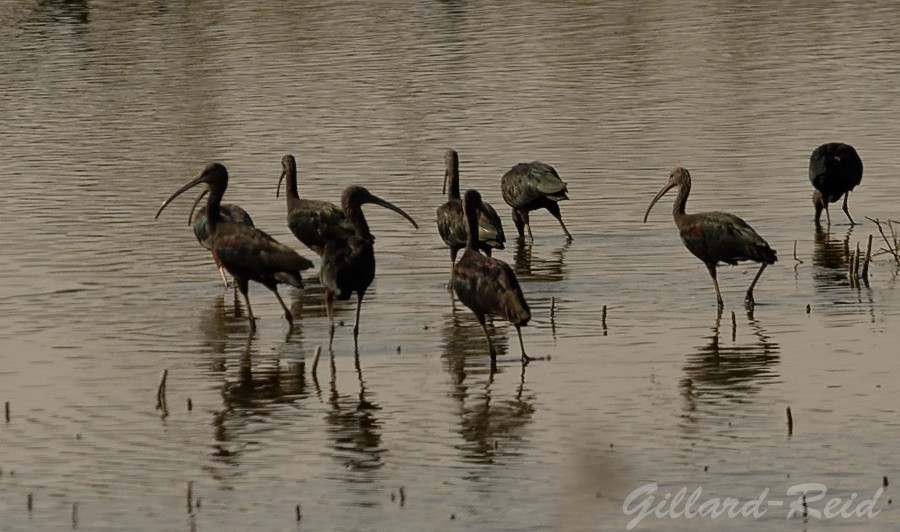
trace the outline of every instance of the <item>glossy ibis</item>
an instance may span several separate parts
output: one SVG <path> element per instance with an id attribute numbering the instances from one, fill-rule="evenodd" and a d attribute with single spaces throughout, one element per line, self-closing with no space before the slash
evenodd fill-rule
<path id="1" fill-rule="evenodd" d="M 815 188 L 813 195 L 813 202 L 815 209 L 815 223 L 819 223 L 822 210 L 826 212 L 827 221 L 830 225 L 830 215 L 828 211 L 828 203 L 837 202 L 843 195 L 843 210 L 852 225 L 856 225 L 849 214 L 847 203 L 850 191 L 860 184 L 862 178 L 863 168 L 862 162 L 856 150 L 850 145 L 838 142 L 822 144 L 811 153 L 809 167 L 809 180 Z"/>
<path id="2" fill-rule="evenodd" d="M 685 214 L 685 207 L 691 185 L 690 175 L 687 169 L 678 167 L 672 171 L 668 181 L 652 200 L 645 213 L 644 222 L 646 222 L 650 211 L 655 204 L 666 192 L 675 187 L 679 189 L 673 207 L 673 215 L 683 243 L 688 250 L 705 264 L 714 283 L 719 309 L 724 306 L 716 278 L 716 265 L 720 262 L 732 265 L 748 260 L 762 264 L 746 293 L 746 303 L 753 305 L 753 289 L 766 266 L 777 261 L 776 251 L 745 222 L 740 218 L 731 214 L 722 212 L 708 212 L 693 214 Z"/>
<path id="3" fill-rule="evenodd" d="M 214 253 L 212 253 L 212 246 L 207 225 L 206 210 L 206 206 L 201 206 L 198 210 L 196 207 L 209 190 L 204 188 L 196 198 L 189 214 L 189 224 L 192 224 L 194 234 L 198 242 L 206 249 L 210 251 L 216 264 L 225 286 L 228 286 L 225 270 Z M 220 216 L 227 221 L 252 227 L 254 226 L 252 219 L 246 211 L 237 205 L 233 204 L 222 204 L 220 207 Z"/>
<path id="4" fill-rule="evenodd" d="M 356 319 L 353 330 L 355 345 L 358 337 L 361 304 L 366 290 L 374 279 L 375 272 L 374 237 L 370 231 L 362 210 L 362 205 L 371 203 L 379 205 L 394 211 L 405 217 L 414 227 L 419 228 L 414 220 L 400 208 L 372 194 L 362 186 L 348 186 L 342 194 L 342 207 L 344 214 L 354 228 L 354 234 L 348 238 L 331 240 L 325 245 L 320 272 L 320 279 L 325 289 L 325 301 L 329 324 L 330 348 L 334 333 L 334 318 L 332 304 L 333 299 L 348 300 L 354 291 L 357 295 Z"/>
<path id="5" fill-rule="evenodd" d="M 484 209 L 480 194 L 473 188 L 465 193 L 464 204 L 465 213 L 469 228 L 467 244 L 462 257 L 454 267 L 455 272 L 453 286 L 459 300 L 473 311 L 481 326 L 488 345 L 493 368 L 496 360 L 496 352 L 485 324 L 485 315 L 495 313 L 516 326 L 522 352 L 522 363 L 527 363 L 530 359 L 525 352 L 520 326 L 526 325 L 531 316 L 530 311 L 514 272 L 505 262 L 479 253 L 477 236 L 478 213 Z"/>
<path id="6" fill-rule="evenodd" d="M 228 175 L 226 168 L 218 163 L 210 163 L 199 175 L 176 191 L 163 202 L 156 214 L 157 219 L 164 208 L 178 196 L 187 190 L 202 183 L 207 185 L 209 193 L 206 206 L 207 227 L 212 251 L 216 258 L 233 277 L 246 302 L 251 330 L 255 329 L 255 323 L 248 295 L 248 285 L 250 280 L 261 283 L 274 293 L 284 312 L 285 318 L 291 323 L 293 317 L 277 291 L 277 285 L 282 282 L 302 289 L 301 271 L 312 267 L 313 263 L 297 254 L 293 249 L 278 242 L 267 234 L 256 228 L 227 220 L 221 214 L 221 201 L 227 187 Z"/>
<path id="7" fill-rule="evenodd" d="M 441 238 L 450 249 L 451 266 L 450 287 L 453 281 L 453 269 L 458 251 L 467 245 L 468 225 L 464 214 L 459 187 L 458 153 L 450 148 L 445 154 L 445 162 L 444 193 L 448 193 L 448 201 L 437 209 L 437 225 Z M 492 207 L 485 202 L 483 211 L 478 212 L 478 248 L 490 257 L 492 248 L 500 249 L 504 248 L 505 239 L 500 218 Z"/>
<path id="8" fill-rule="evenodd" d="M 549 165 L 536 161 L 529 163 L 521 163 L 517 164 L 504 174 L 501 180 L 501 192 L 506 203 L 512 207 L 512 218 L 520 237 L 524 237 L 524 228 L 527 227 L 529 238 L 533 243 L 533 239 L 529 219 L 529 212 L 535 210 L 543 208 L 549 211 L 559 222 L 568 240 L 572 241 L 572 237 L 562 220 L 558 202 L 568 199 L 567 192 L 567 184 L 561 180 L 555 169 Z"/>
<path id="9" fill-rule="evenodd" d="M 276 192 L 278 197 L 282 181 L 287 177 L 286 188 L 287 216 L 288 227 L 298 240 L 321 257 L 328 241 L 336 239 L 345 240 L 354 234 L 354 229 L 341 208 L 331 202 L 299 198 L 297 187 L 297 173 L 295 157 L 287 153 L 282 159 L 282 171 Z"/>

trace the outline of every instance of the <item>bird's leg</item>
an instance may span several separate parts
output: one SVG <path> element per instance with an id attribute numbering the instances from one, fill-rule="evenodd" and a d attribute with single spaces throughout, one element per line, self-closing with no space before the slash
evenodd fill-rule
<path id="1" fill-rule="evenodd" d="M 454 279 L 455 269 L 454 271 L 456 259 L 458 252 L 458 248 L 451 248 L 450 253 L 451 251 L 450 259 L 451 257 L 451 264 L 450 277 L 448 285 L 447 284 L 448 289 L 452 289 Z"/>
<path id="2" fill-rule="evenodd" d="M 354 343 L 355 347 L 357 344 L 357 340 L 358 336 L 361 306 L 364 295 L 364 291 L 358 291 L 357 294 L 357 304 L 355 321 L 353 329 Z"/>
<path id="3" fill-rule="evenodd" d="M 720 309 L 724 307 L 724 303 L 722 298 L 720 292 L 717 281 L 716 270 L 716 264 L 705 263 L 712 279 L 713 280 L 716 293 L 718 306 Z"/>
<path id="4" fill-rule="evenodd" d="M 284 316 L 287 321 L 292 325 L 292 315 L 290 311 L 284 302 L 277 290 L 277 287 L 273 287 L 269 289 L 274 293 L 284 312 Z"/>
<path id="5" fill-rule="evenodd" d="M 825 208 L 827 224 L 830 226 L 830 214 L 828 209 L 827 202 L 826 203 Z"/>
<path id="6" fill-rule="evenodd" d="M 746 303 L 750 305 L 754 305 L 754 299 L 752 294 L 754 287 L 767 265 L 766 263 L 763 263 L 757 273 L 747 291 L 745 299 Z"/>
<path id="7" fill-rule="evenodd" d="M 520 343 L 521 350 L 521 354 L 523 366 L 528 364 L 530 362 L 531 358 L 526 354 L 522 337 L 521 328 L 518 324 L 514 327 L 516 327 Z"/>
<path id="8" fill-rule="evenodd" d="M 332 305 L 333 295 L 330 291 L 326 290 L 325 295 L 326 312 L 329 322 L 329 350 L 333 349 L 332 348 L 333 339 L 335 327 L 334 326 L 334 321 L 333 310 Z"/>
<path id="9" fill-rule="evenodd" d="M 490 356 L 493 363 L 496 359 L 496 351 L 491 340 L 490 336 L 486 327 L 486 323 L 484 315 L 479 315 L 478 319 L 483 331 L 484 336 L 487 342 L 489 348 Z"/>
<path id="10" fill-rule="evenodd" d="M 228 283 L 224 268 L 220 265 L 219 265 L 218 269 L 223 281 L 223 283 L 226 289 L 228 287 Z"/>
<path id="11" fill-rule="evenodd" d="M 573 239 L 572 235 L 570 234 L 562 220 L 561 215 L 558 219 L 558 220 L 567 238 L 567 240 L 571 242 Z"/>
<path id="12" fill-rule="evenodd" d="M 248 292 L 248 280 L 246 279 L 236 277 L 235 280 L 239 290 L 243 296 L 247 307 L 247 313 L 248 311 L 250 330 L 255 332 L 255 319 L 253 315 L 252 310 L 249 299 Z"/>
<path id="13" fill-rule="evenodd" d="M 530 242 L 533 243 L 534 240 L 531 227 L 530 224 L 530 217 L 528 212 L 527 211 L 522 214 L 525 226 L 527 229 Z"/>
<path id="14" fill-rule="evenodd" d="M 852 219 L 849 213 L 848 206 L 848 202 L 849 192 L 848 192 L 844 194 L 843 206 L 843 210 L 848 218 L 851 224 L 851 225 L 855 225 L 855 223 Z"/>

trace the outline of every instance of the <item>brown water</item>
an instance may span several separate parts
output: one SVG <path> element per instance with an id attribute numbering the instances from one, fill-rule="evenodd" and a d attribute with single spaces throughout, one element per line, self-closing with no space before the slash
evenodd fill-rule
<path id="1" fill-rule="evenodd" d="M 900 475 L 896 460 L 900 430 L 898 265 L 884 253 L 871 265 L 868 286 L 852 287 L 846 275 L 848 250 L 881 236 L 868 218 L 896 219 L 897 116 L 900 112 L 900 14 L 894 2 L 841 3 L 549 2 L 490 3 L 442 2 L 150 2 L 15 0 L 0 6 L 0 269 L 0 400 L 9 404 L 9 421 L 0 425 L 0 530 L 623 530 L 634 517 L 622 509 L 630 492 L 658 482 L 656 497 L 702 488 L 701 503 L 713 497 L 783 502 L 760 517 L 644 517 L 634 530 L 894 530 L 899 521 L 893 484 L 875 502 L 876 517 L 786 519 L 792 485 L 823 483 L 829 494 L 808 507 L 822 511 L 833 496 L 857 504 Z M 326 351 L 313 375 L 312 352 L 328 341 L 322 291 L 312 275 L 306 289 L 281 288 L 296 317 L 291 333 L 274 298 L 257 284 L 250 289 L 259 330 L 250 336 L 242 300 L 222 287 L 209 253 L 199 247 L 185 221 L 189 202 L 181 198 L 154 221 L 159 203 L 212 159 L 224 163 L 232 175 L 226 199 L 247 208 L 259 227 L 311 257 L 289 233 L 275 188 L 285 152 L 297 156 L 301 195 L 336 201 L 345 185 L 359 183 L 407 210 L 421 225 L 417 231 L 388 210 L 366 209 L 377 240 L 378 275 L 363 305 L 358 368 L 352 340 L 353 303 L 339 303 L 333 358 Z M 524 338 L 531 355 L 551 355 L 520 370 L 515 329 L 499 321 L 492 327 L 502 356 L 498 373 L 491 376 L 483 337 L 472 315 L 444 289 L 450 262 L 434 226 L 446 148 L 459 150 L 463 188 L 478 187 L 514 231 L 499 192 L 499 177 L 514 163 L 539 159 L 554 165 L 568 183 L 572 200 L 561 207 L 574 241 L 567 245 L 556 222 L 545 212 L 532 216 L 535 243 L 512 244 L 495 255 L 514 265 L 534 314 Z M 688 211 L 723 210 L 741 215 L 779 251 L 780 262 L 764 271 L 752 313 L 741 302 L 755 266 L 720 269 L 725 313 L 717 321 L 714 294 L 706 269 L 679 242 L 666 199 L 641 223 L 645 208 L 675 165 L 690 168 L 695 182 Z M 858 147 L 866 175 L 849 200 L 855 228 L 835 206 L 829 232 L 815 232 L 806 163 L 815 146 L 837 139 Z M 167 412 L 155 409 L 157 383 L 167 369 Z"/>

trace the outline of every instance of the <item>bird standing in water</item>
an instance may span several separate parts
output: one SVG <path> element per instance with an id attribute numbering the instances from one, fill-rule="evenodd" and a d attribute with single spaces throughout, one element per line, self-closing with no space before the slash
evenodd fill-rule
<path id="1" fill-rule="evenodd" d="M 170 202 L 187 190 L 200 184 L 206 184 L 209 192 L 206 206 L 207 228 L 212 251 L 217 259 L 233 277 L 246 302 L 251 330 L 255 330 L 255 321 L 248 295 L 249 280 L 261 283 L 274 293 L 284 312 L 285 318 L 292 324 L 292 315 L 277 291 L 277 285 L 282 282 L 302 289 L 301 271 L 312 267 L 313 263 L 297 254 L 293 249 L 278 242 L 270 236 L 256 228 L 226 220 L 221 214 L 221 201 L 228 184 L 228 174 L 226 168 L 218 163 L 210 163 L 199 175 L 176 191 L 165 200 L 156 213 L 156 218 Z"/>
<path id="2" fill-rule="evenodd" d="M 672 188 L 677 187 L 678 191 L 673 207 L 673 215 L 683 243 L 688 250 L 705 264 L 714 283 L 719 309 L 724 306 L 716 278 L 716 265 L 720 262 L 732 265 L 749 260 L 762 264 L 747 291 L 745 301 L 750 305 L 754 304 L 753 293 L 754 287 L 766 266 L 777 262 L 776 251 L 745 222 L 740 218 L 731 214 L 722 212 L 708 212 L 693 214 L 685 214 L 685 207 L 691 186 L 691 178 L 687 169 L 679 167 L 672 171 L 668 181 L 652 200 L 645 213 L 644 222 L 646 222 L 650 211 L 657 201 Z"/>
<path id="3" fill-rule="evenodd" d="M 450 281 L 448 286 L 452 287 L 453 279 L 453 269 L 458 251 L 466 246 L 468 238 L 468 223 L 465 217 L 459 189 L 458 153 L 450 148 L 445 154 L 445 164 L 444 191 L 448 196 L 448 201 L 437 209 L 437 224 L 440 235 L 443 241 L 450 249 L 451 266 Z M 483 211 L 479 211 L 478 222 L 478 248 L 490 257 L 492 249 L 504 249 L 505 237 L 500 218 L 492 207 L 485 202 Z"/>
<path id="4" fill-rule="evenodd" d="M 524 230 L 527 226 L 529 239 L 533 241 L 528 212 L 543 208 L 549 211 L 559 222 L 568 240 L 572 241 L 572 237 L 562 220 L 558 202 L 568 199 L 567 192 L 567 183 L 563 182 L 554 168 L 547 164 L 535 161 L 530 163 L 519 163 L 514 166 L 501 177 L 501 190 L 503 198 L 512 208 L 512 218 L 520 237 L 524 237 Z"/>
<path id="5" fill-rule="evenodd" d="M 282 181 L 286 179 L 287 222 L 289 228 L 298 240 L 321 257 L 328 241 L 336 239 L 342 240 L 348 238 L 354 234 L 354 228 L 350 222 L 345 216 L 342 209 L 331 202 L 299 198 L 297 186 L 297 172 L 295 159 L 292 155 L 288 154 L 282 157 L 282 171 L 276 191 L 276 198 L 279 193 Z"/>
<path id="6" fill-rule="evenodd" d="M 848 144 L 838 142 L 822 144 L 811 153 L 809 167 L 809 178 L 815 190 L 812 197 L 815 210 L 815 223 L 819 225 L 821 212 L 825 211 L 828 223 L 830 225 L 830 215 L 828 211 L 828 203 L 836 203 L 843 195 L 843 210 L 852 225 L 856 225 L 849 213 L 847 204 L 849 193 L 861 182 L 863 171 L 863 164 L 856 150 Z"/>
<path id="7" fill-rule="evenodd" d="M 212 249 L 211 239 L 210 239 L 205 205 L 196 210 L 197 205 L 209 190 L 205 188 L 196 198 L 189 214 L 189 224 L 192 224 L 193 231 L 196 238 L 203 247 L 211 252 L 224 284 L 227 288 L 228 284 L 224 269 Z M 250 227 L 254 226 L 252 219 L 247 212 L 236 204 L 222 204 L 220 207 L 220 214 L 223 219 L 233 223 L 245 225 Z"/>
<path id="8" fill-rule="evenodd" d="M 329 321 L 329 349 L 332 343 L 334 332 L 334 316 L 332 306 L 333 299 L 348 300 L 354 291 L 357 295 L 356 321 L 353 328 L 354 342 L 356 346 L 358 335 L 361 304 L 365 293 L 375 276 L 374 237 L 371 233 L 361 208 L 363 204 L 370 203 L 380 205 L 401 214 L 417 228 L 415 221 L 403 210 L 384 200 L 373 195 L 362 186 L 348 186 L 342 194 L 342 210 L 354 228 L 354 234 L 346 239 L 333 239 L 325 245 L 320 272 L 320 279 L 325 289 L 325 297 L 326 309 Z"/>
<path id="9" fill-rule="evenodd" d="M 481 326 L 490 351 L 492 369 L 496 364 L 496 352 L 486 326 L 485 317 L 489 314 L 497 315 L 510 322 L 516 327 L 520 343 L 523 364 L 527 364 L 530 358 L 525 351 L 520 328 L 527 324 L 531 316 L 530 311 L 514 272 L 506 263 L 495 258 L 484 256 L 478 251 L 477 228 L 479 211 L 483 212 L 484 207 L 480 195 L 476 190 L 470 189 L 465 193 L 464 208 L 469 230 L 467 244 L 462 257 L 454 267 L 453 287 L 460 301 L 473 311 Z"/>

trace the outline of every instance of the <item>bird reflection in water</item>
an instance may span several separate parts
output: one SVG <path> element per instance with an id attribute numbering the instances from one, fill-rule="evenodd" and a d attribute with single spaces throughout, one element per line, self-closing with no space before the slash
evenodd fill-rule
<path id="1" fill-rule="evenodd" d="M 566 251 L 571 247 L 571 241 L 566 241 L 566 243 L 554 251 L 549 259 L 533 258 L 532 245 L 523 239 L 517 239 L 514 254 L 513 271 L 523 284 L 529 282 L 556 282 L 565 279 L 567 272 L 564 260 Z"/>
<path id="2" fill-rule="evenodd" d="M 727 326 L 730 330 L 730 341 L 722 343 L 721 338 L 722 313 L 718 314 L 707 343 L 690 355 L 684 369 L 685 377 L 680 383 L 681 392 L 686 401 L 686 417 L 691 421 L 696 421 L 700 410 L 705 406 L 717 407 L 732 403 L 745 403 L 750 401 L 750 396 L 757 394 L 763 385 L 773 383 L 780 377 L 773 369 L 780 361 L 780 346 L 773 341 L 754 318 L 752 309 L 748 309 L 746 325 L 750 327 L 753 336 L 750 342 L 738 341 L 738 327 L 734 313 L 731 314 L 731 323 Z"/>
<path id="3" fill-rule="evenodd" d="M 818 290 L 827 290 L 837 288 L 845 288 L 849 286 L 849 280 L 848 276 L 850 252 L 850 240 L 853 229 L 853 225 L 848 229 L 841 239 L 833 239 L 829 225 L 824 228 L 816 226 L 815 233 L 814 248 L 812 260 L 813 272 L 813 281 Z"/>
<path id="4" fill-rule="evenodd" d="M 359 362 L 358 350 L 355 354 L 355 365 L 359 386 L 358 396 L 340 393 L 337 388 L 336 366 L 333 351 L 330 356 L 330 377 L 327 401 L 330 408 L 325 417 L 328 426 L 327 431 L 332 440 L 333 458 L 339 462 L 349 471 L 367 471 L 380 468 L 384 463 L 381 456 L 387 450 L 382 447 L 381 424 L 375 414 L 382 408 L 368 398 L 365 383 Z M 317 376 L 313 372 L 312 377 L 315 388 L 319 389 Z M 359 480 L 355 478 L 347 480 Z"/>
<path id="5" fill-rule="evenodd" d="M 526 365 L 514 365 L 519 377 L 514 395 L 507 398 L 494 390 L 500 385 L 494 379 L 504 371 L 492 371 L 491 364 L 483 355 L 483 341 L 460 322 L 455 305 L 445 319 L 442 333 L 443 353 L 442 357 L 447 371 L 452 377 L 449 395 L 458 403 L 458 414 L 460 421 L 459 433 L 463 441 L 457 447 L 464 461 L 480 464 L 491 464 L 502 463 L 504 457 L 520 454 L 524 439 L 523 430 L 531 422 L 534 412 L 533 397 L 526 394 L 525 379 Z M 504 353 L 508 347 L 501 341 L 496 344 L 498 352 Z"/>
<path id="6" fill-rule="evenodd" d="M 282 366 L 280 359 L 270 357 L 258 361 L 260 354 L 252 348 L 253 333 L 247 335 L 245 346 L 238 361 L 236 379 L 229 378 L 230 367 L 227 358 L 221 368 L 223 380 L 222 393 L 224 409 L 214 415 L 215 441 L 214 455 L 227 463 L 234 463 L 244 448 L 257 440 L 259 431 L 264 429 L 271 417 L 283 405 L 302 400 L 310 396 L 305 376 L 305 362 L 295 362 Z"/>

